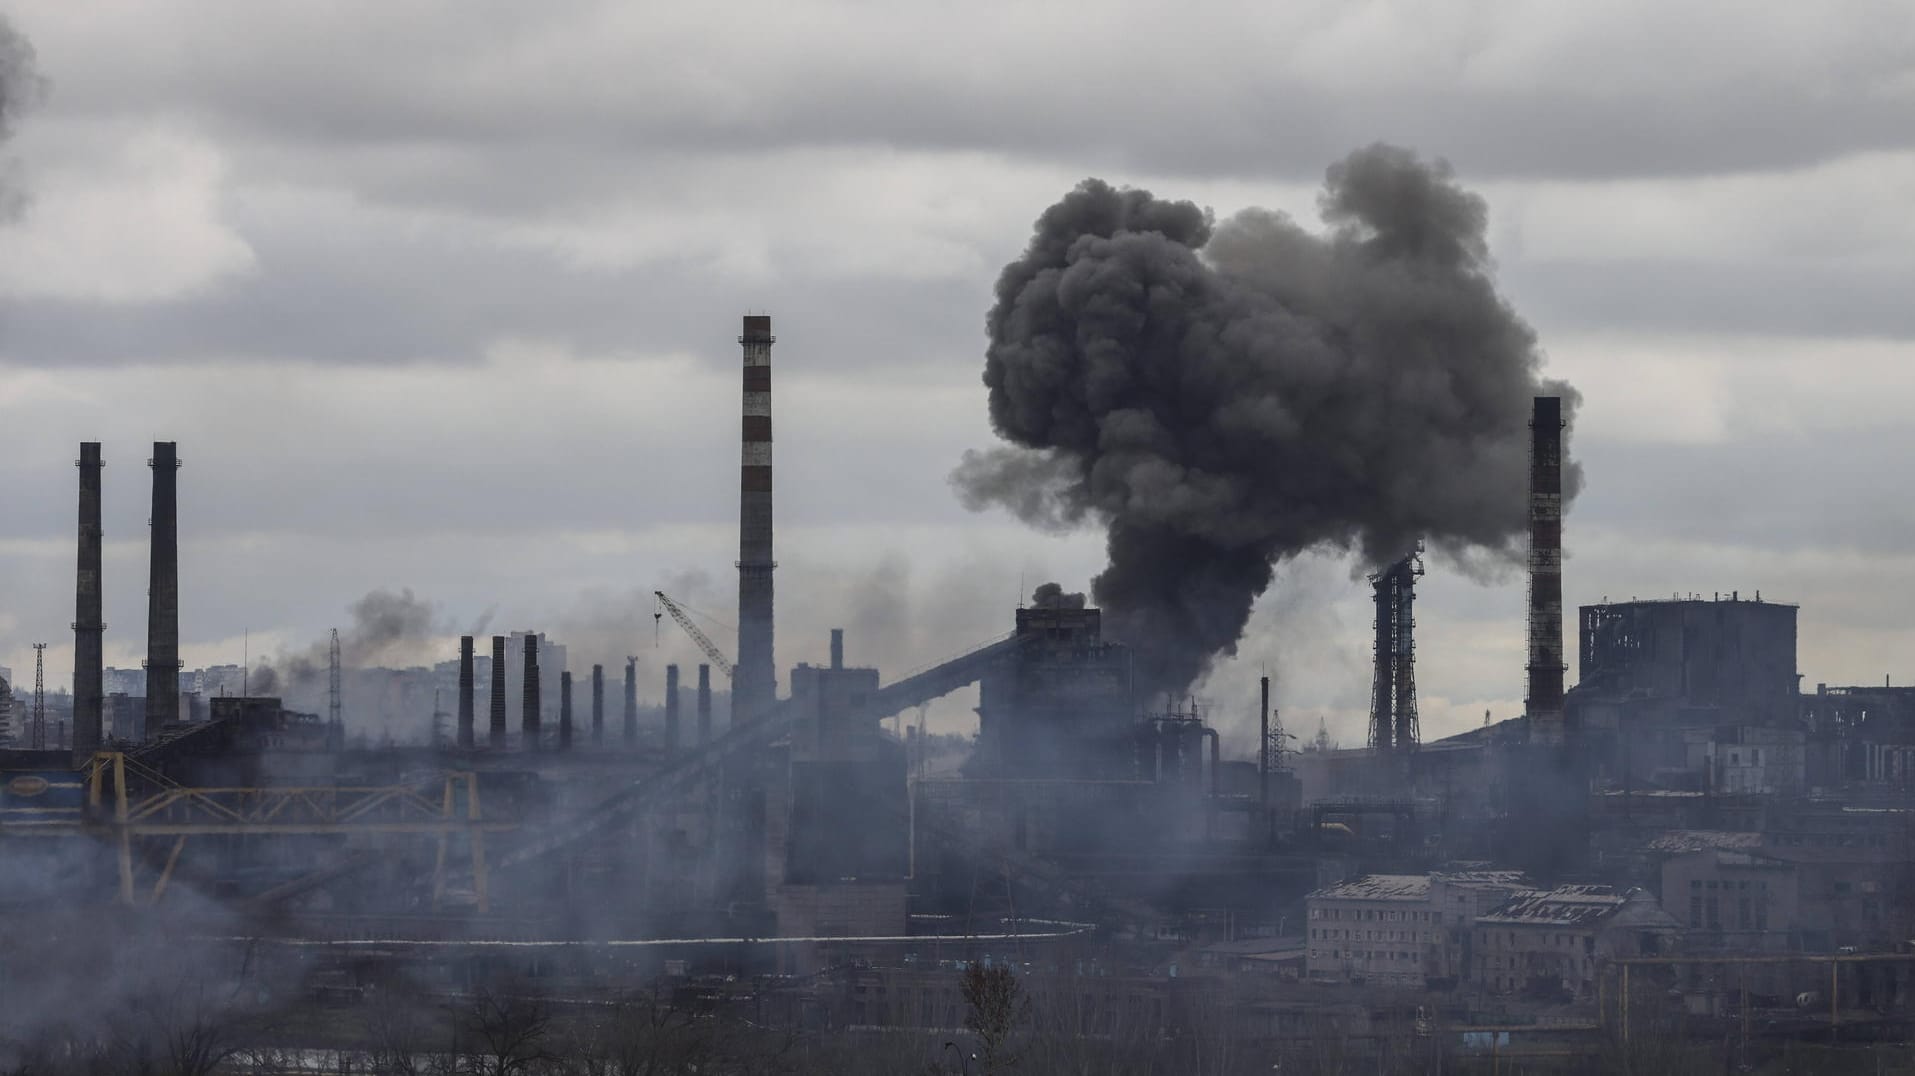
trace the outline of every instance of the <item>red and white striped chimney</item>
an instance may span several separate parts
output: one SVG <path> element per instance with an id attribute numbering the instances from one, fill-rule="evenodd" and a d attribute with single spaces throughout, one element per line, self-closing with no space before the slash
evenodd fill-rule
<path id="1" fill-rule="evenodd" d="M 773 615 L 773 507 L 771 385 L 771 317 L 764 315 L 745 315 L 739 341 L 742 346 L 743 373 L 738 635 L 737 661 L 732 692 L 734 721 L 742 722 L 757 719 L 776 700 Z"/>

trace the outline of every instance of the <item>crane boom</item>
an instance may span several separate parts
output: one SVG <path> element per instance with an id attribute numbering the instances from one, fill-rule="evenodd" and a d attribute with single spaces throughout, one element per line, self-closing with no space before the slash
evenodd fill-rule
<path id="1" fill-rule="evenodd" d="M 665 610 L 686 632 L 700 649 L 722 672 L 728 680 L 734 676 L 734 667 L 721 650 L 696 625 L 676 603 L 661 591 L 655 591 L 655 595 Z"/>

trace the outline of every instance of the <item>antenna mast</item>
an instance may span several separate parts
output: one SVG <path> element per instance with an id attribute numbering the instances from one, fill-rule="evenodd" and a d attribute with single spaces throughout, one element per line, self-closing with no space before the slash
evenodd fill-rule
<path id="1" fill-rule="evenodd" d="M 46 730 L 43 655 L 48 644 L 41 642 L 32 644 L 35 651 L 35 678 L 33 711 L 30 728 L 30 747 L 37 750 L 45 748 L 45 736 Z"/>

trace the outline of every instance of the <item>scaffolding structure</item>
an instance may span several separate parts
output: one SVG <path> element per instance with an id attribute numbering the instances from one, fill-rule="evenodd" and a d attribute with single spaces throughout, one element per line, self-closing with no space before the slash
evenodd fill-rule
<path id="1" fill-rule="evenodd" d="M 1420 741 L 1414 675 L 1414 582 L 1424 574 L 1420 541 L 1413 552 L 1370 577 L 1374 591 L 1375 609 L 1374 675 L 1369 738 L 1369 746 L 1383 753 L 1412 751 Z"/>

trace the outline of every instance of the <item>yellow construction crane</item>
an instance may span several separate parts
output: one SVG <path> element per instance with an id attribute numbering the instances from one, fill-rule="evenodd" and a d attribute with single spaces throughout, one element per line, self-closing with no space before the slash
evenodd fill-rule
<path id="1" fill-rule="evenodd" d="M 655 591 L 655 596 L 662 607 L 686 632 L 714 665 L 729 679 L 734 676 L 734 666 L 704 632 L 698 628 L 681 607 L 661 591 Z M 659 615 L 655 611 L 655 622 Z"/>

